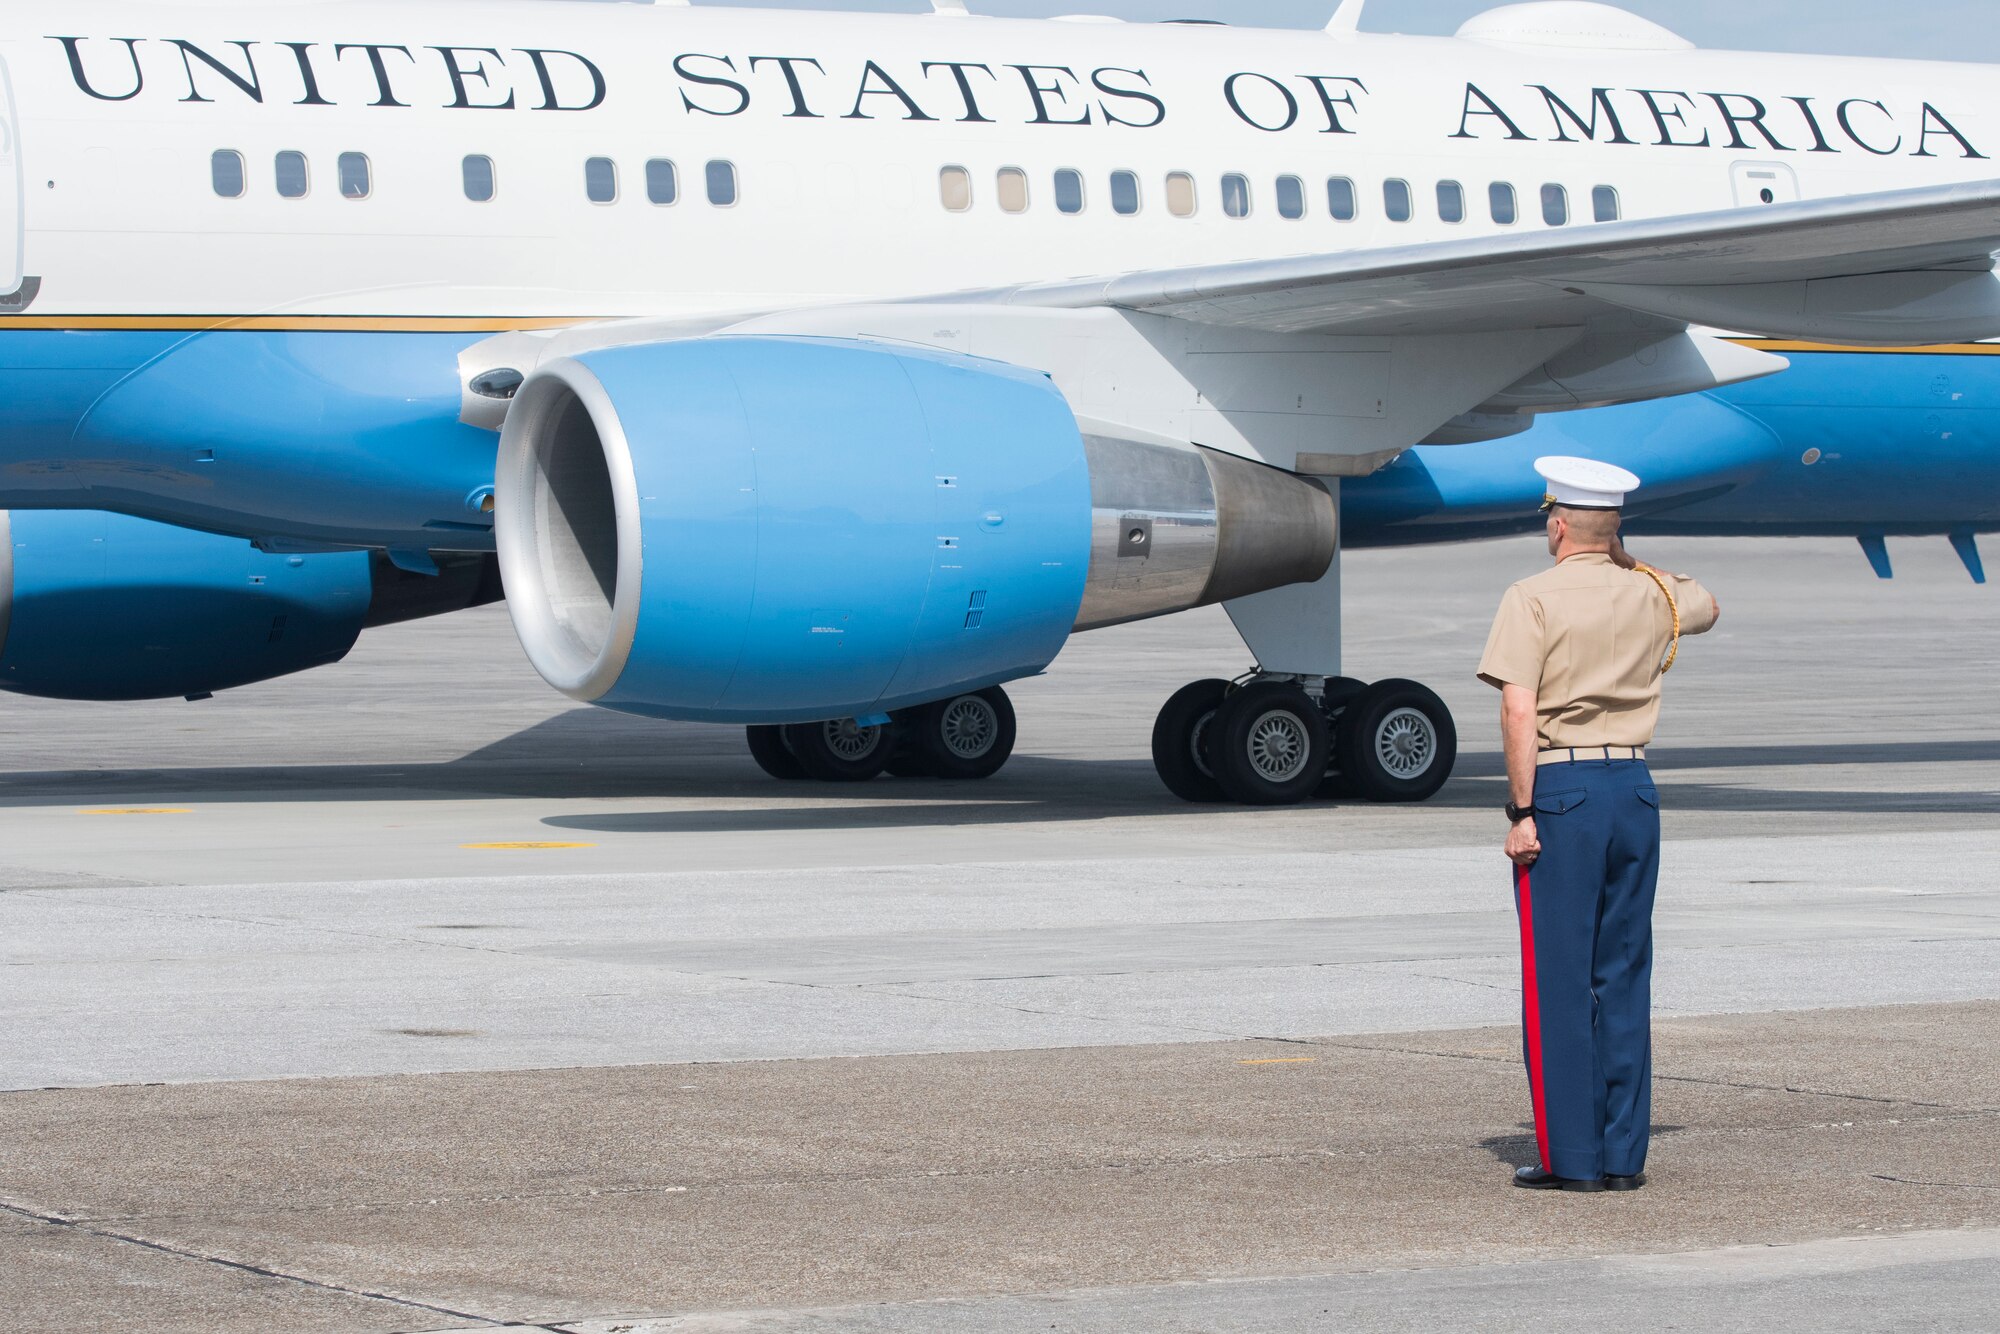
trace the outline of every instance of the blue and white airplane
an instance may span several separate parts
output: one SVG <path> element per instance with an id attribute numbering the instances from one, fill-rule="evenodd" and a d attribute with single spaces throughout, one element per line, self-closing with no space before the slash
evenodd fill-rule
<path id="1" fill-rule="evenodd" d="M 1711 52 L 1611 6 L 1564 0 L 1499 7 L 1445 40 L 1360 34 L 1361 0 L 1345 0 L 1325 32 L 978 18 L 950 0 L 928 16 L 814 15 L 552 0 L 197 4 L 71 0 L 0 4 L 0 670 L 0 689 L 91 698 L 194 696 L 338 659 L 366 624 L 494 601 L 502 585 L 522 644 L 544 678 L 574 698 L 640 715 L 748 725 L 753 755 L 780 777 L 990 776 L 1014 745 L 1005 682 L 1045 670 L 1072 633 L 1221 602 L 1259 665 L 1239 682 L 1197 682 L 1168 701 L 1153 734 L 1160 775 L 1182 797 L 1277 805 L 1336 784 L 1379 800 L 1423 800 L 1449 775 L 1456 737 L 1445 707 L 1421 685 L 1341 679 L 1339 547 L 1504 533 L 1533 513 L 1524 458 L 1560 449 L 1618 457 L 1650 478 L 1636 511 L 1659 531 L 1854 533 L 1945 532 L 1975 566 L 1974 534 L 1997 525 L 1985 343 L 2000 336 L 2000 120 L 1987 67 Z"/>

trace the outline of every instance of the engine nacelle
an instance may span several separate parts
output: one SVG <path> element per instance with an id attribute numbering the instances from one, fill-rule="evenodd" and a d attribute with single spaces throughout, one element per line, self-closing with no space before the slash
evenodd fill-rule
<path id="1" fill-rule="evenodd" d="M 514 623 L 531 661 L 550 684 L 577 699 L 637 714 L 697 721 L 774 723 L 871 716 L 1040 672 L 1075 629 L 1130 620 L 1319 577 L 1334 555 L 1334 506 L 1326 491 L 1286 472 L 1181 445 L 1085 435 L 1049 377 L 1000 363 L 915 348 L 841 339 L 725 337 L 599 349 L 542 366 L 524 382 L 507 415 L 496 482 L 496 535 Z"/>
<path id="2" fill-rule="evenodd" d="M 499 601 L 497 562 L 491 555 L 439 556 L 437 573 L 420 575 L 397 569 L 385 556 L 358 551 L 303 554 L 266 554 L 242 540 L 96 511 L 0 511 L 0 690 L 64 700 L 129 700 L 198 697 L 338 662 L 363 630 Z"/>
<path id="3" fill-rule="evenodd" d="M 283 556 L 259 552 L 249 543 L 99 511 L 0 511 L 0 689 L 23 694 L 76 700 L 132 700 L 204 695 L 336 662 L 350 650 L 368 617 L 373 594 L 369 555 L 362 552 Z"/>

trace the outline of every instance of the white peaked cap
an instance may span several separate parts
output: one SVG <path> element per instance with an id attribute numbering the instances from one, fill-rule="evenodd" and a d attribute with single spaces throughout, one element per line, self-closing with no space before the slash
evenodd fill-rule
<path id="1" fill-rule="evenodd" d="M 1556 504 L 1580 508 L 1619 509 L 1624 505 L 1627 495 L 1641 487 L 1641 479 L 1627 470 L 1608 463 L 1577 457 L 1554 456 L 1537 459 L 1534 468 L 1547 482 L 1549 498 Z"/>

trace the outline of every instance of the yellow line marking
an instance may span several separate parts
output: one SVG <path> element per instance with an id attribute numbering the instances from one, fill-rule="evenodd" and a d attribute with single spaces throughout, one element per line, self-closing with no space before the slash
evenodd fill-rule
<path id="1" fill-rule="evenodd" d="M 224 330 L 491 333 L 561 329 L 597 321 L 594 317 L 515 318 L 501 317 L 399 317 L 377 316 L 215 316 L 100 316 L 46 315 L 42 316 L 0 316 L 0 330 L 17 329 L 72 331 L 172 331 L 199 332 Z"/>
<path id="2" fill-rule="evenodd" d="M 194 810 L 187 808 L 106 808 L 82 810 L 80 814 L 94 816 L 131 816 L 192 814 Z"/>
<path id="3" fill-rule="evenodd" d="M 464 850 L 546 850 L 595 848 L 598 844 L 583 842 L 500 842 L 496 843 L 473 843 L 461 845 Z"/>
<path id="4" fill-rule="evenodd" d="M 1237 1062 L 1241 1065 L 1253 1066 L 1315 1063 L 1318 1058 L 1304 1057 L 1298 1058 L 1275 1058 L 1244 1060 Z"/>

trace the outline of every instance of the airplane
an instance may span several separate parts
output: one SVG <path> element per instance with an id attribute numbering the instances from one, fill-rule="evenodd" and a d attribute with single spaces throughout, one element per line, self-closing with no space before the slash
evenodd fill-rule
<path id="1" fill-rule="evenodd" d="M 194 695 L 336 658 L 366 624 L 493 601 L 501 589 L 530 662 L 572 698 L 637 715 L 747 726 L 752 755 L 774 776 L 856 782 L 888 771 L 977 780 L 1005 765 L 1015 726 L 1004 683 L 1046 670 L 1072 633 L 1221 603 L 1258 666 L 1238 682 L 1196 681 L 1160 711 L 1152 749 L 1166 786 L 1189 800 L 1281 806 L 1332 787 L 1382 801 L 1427 799 L 1451 772 L 1457 732 L 1433 691 L 1340 676 L 1342 542 L 1442 540 L 1517 529 L 1535 500 L 1500 472 L 1551 436 L 1607 448 L 1655 418 L 1639 522 L 1802 531 L 1829 478 L 1848 501 L 1869 441 L 1859 414 L 1822 442 L 1805 430 L 1832 357 L 1902 385 L 1909 362 L 1865 349 L 1982 347 L 2000 334 L 2000 127 L 1982 66 L 1701 51 L 1657 23 L 1582 0 L 1501 5 L 1442 39 L 1360 33 L 1361 0 L 1344 0 L 1325 32 L 977 17 L 952 0 L 923 15 L 804 14 L 553 0 L 201 5 L 75 0 L 0 8 L 0 539 L 0 685 L 108 697 Z M 1947 372 L 1892 395 L 1905 453 L 1979 419 Z M 1878 544 L 1936 512 L 1825 504 L 1825 524 Z M 1995 523 L 1990 488 L 1947 517 L 1962 555 Z M 1808 385 L 1791 408 L 1744 409 L 1762 385 Z"/>

